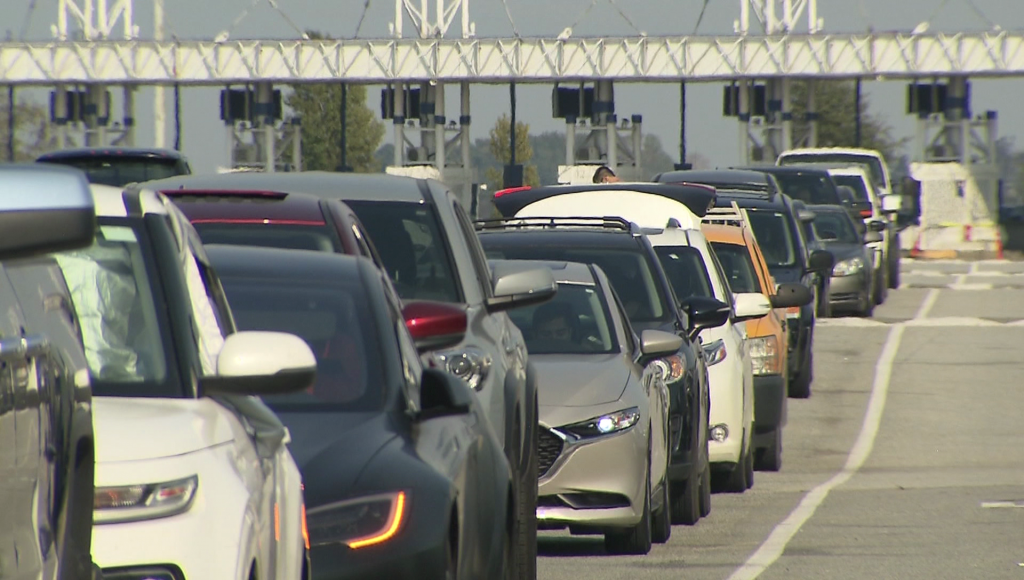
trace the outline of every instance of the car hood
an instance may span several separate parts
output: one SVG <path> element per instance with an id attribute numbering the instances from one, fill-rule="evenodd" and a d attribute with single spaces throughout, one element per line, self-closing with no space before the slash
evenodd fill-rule
<path id="1" fill-rule="evenodd" d="M 837 262 L 855 257 L 863 257 L 864 253 L 864 246 L 860 244 L 842 243 L 830 243 L 825 245 L 825 249 L 834 255 L 836 263 Z"/>
<path id="2" fill-rule="evenodd" d="M 629 372 L 620 353 L 602 355 L 539 355 L 531 354 L 529 358 L 537 373 L 539 397 L 539 406 L 544 407 L 585 407 L 612 402 L 621 398 L 626 386 Z"/>
<path id="3" fill-rule="evenodd" d="M 288 428 L 291 438 L 288 448 L 301 472 L 307 491 L 307 503 L 311 508 L 345 495 L 355 484 L 366 467 L 382 448 L 397 437 L 387 413 L 325 412 L 277 412 L 278 416 Z"/>
<path id="4" fill-rule="evenodd" d="M 234 432 L 230 422 L 231 412 L 210 399 L 182 399 L 103 397 L 93 397 L 93 419 L 96 442 L 96 459 L 98 463 L 160 459 L 194 452 L 233 440 Z"/>

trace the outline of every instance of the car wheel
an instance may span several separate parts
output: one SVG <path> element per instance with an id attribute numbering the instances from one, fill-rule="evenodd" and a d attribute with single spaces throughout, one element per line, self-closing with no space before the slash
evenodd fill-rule
<path id="1" fill-rule="evenodd" d="M 811 397 L 811 386 L 813 374 L 813 351 L 809 348 L 805 356 L 799 373 L 794 377 L 789 386 L 788 393 L 789 397 L 803 399 Z"/>
<path id="2" fill-rule="evenodd" d="M 637 525 L 622 532 L 613 532 L 605 535 L 605 549 L 609 554 L 624 555 L 644 555 L 650 552 L 652 545 L 651 485 L 650 478 L 650 473 L 648 469 L 646 489 L 642 515 Z"/>
<path id="3" fill-rule="evenodd" d="M 748 475 L 747 466 L 749 459 L 750 452 L 745 445 L 735 466 L 724 478 L 722 482 L 722 490 L 729 493 L 743 493 L 749 488 L 747 476 Z"/>
<path id="4" fill-rule="evenodd" d="M 748 447 L 745 457 L 744 469 L 746 473 L 746 485 L 747 489 L 751 489 L 754 484 L 754 451 Z"/>
<path id="5" fill-rule="evenodd" d="M 766 471 L 777 472 L 781 470 L 782 462 L 782 428 L 777 428 L 772 434 L 772 442 L 767 446 L 758 451 L 755 468 L 760 471 Z"/>
<path id="6" fill-rule="evenodd" d="M 652 512 L 652 542 L 660 544 L 666 543 L 671 536 L 672 529 L 671 514 L 671 496 L 669 490 L 669 483 L 666 469 L 666 475 L 663 479 L 660 492 L 662 501 L 660 509 Z"/>
<path id="7" fill-rule="evenodd" d="M 888 288 L 893 289 L 898 289 L 900 282 L 900 254 L 901 250 L 898 233 L 892 235 L 893 240 L 889 248 L 888 271 Z"/>
<path id="8" fill-rule="evenodd" d="M 707 517 L 711 512 L 711 485 L 710 470 L 709 468 L 705 468 L 700 477 L 700 488 L 699 511 L 701 517 Z"/>
<path id="9" fill-rule="evenodd" d="M 698 465 L 693 465 L 690 474 L 684 482 L 674 483 L 670 486 L 671 502 L 671 523 L 678 525 L 694 525 L 700 520 L 700 473 Z"/>

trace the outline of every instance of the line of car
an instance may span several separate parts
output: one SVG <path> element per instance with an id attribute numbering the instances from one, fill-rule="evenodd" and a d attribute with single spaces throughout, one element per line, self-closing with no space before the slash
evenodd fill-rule
<path id="1" fill-rule="evenodd" d="M 0 250 L 50 252 L 34 270 L 5 259 L 5 270 L 26 321 L 16 339 L 28 353 L 36 327 L 64 352 L 56 390 L 39 379 L 36 427 L 17 420 L 19 374 L 11 372 L 11 413 L 0 409 L 0 427 L 37 434 L 51 471 L 49 489 L 34 484 L 31 515 L 37 561 L 65 577 L 148 578 L 535 578 L 537 529 L 603 535 L 608 552 L 642 554 L 670 537 L 673 524 L 693 525 L 711 512 L 712 487 L 741 493 L 753 485 L 754 470 L 780 470 L 787 397 L 810 397 L 814 319 L 834 308 L 878 300 L 878 277 L 851 287 L 852 276 L 886 268 L 885 241 L 877 218 L 877 206 L 833 185 L 831 198 L 794 198 L 774 173 L 822 178 L 858 177 L 870 197 L 869 171 L 842 158 L 841 167 L 671 172 L 646 182 L 513 189 L 495 194 L 500 219 L 474 222 L 443 184 L 427 180 L 332 173 L 181 175 L 125 187 L 86 185 L 80 172 L 40 166 L 5 170 L 4 184 L 62 195 L 69 212 L 43 208 L 46 221 L 67 220 L 65 239 L 43 240 L 28 219 L 18 222 L 25 250 L 0 244 Z M 24 550 L 26 536 L 15 534 L 0 547 L 0 567 Z M 70 546 L 67 558 L 55 556 L 51 545 Z M 16 457 L 0 467 L 25 470 Z"/>

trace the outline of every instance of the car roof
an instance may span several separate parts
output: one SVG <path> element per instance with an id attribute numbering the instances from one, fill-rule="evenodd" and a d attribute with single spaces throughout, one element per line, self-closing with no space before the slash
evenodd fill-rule
<path id="1" fill-rule="evenodd" d="M 854 165 L 849 165 L 847 166 L 830 168 L 826 170 L 831 174 L 838 175 L 853 175 L 860 176 L 870 183 L 870 177 L 867 171 L 863 167 Z"/>
<path id="2" fill-rule="evenodd" d="M 734 168 L 746 170 L 766 173 L 774 175 L 816 175 L 820 177 L 828 177 L 830 174 L 828 170 L 819 166 L 817 167 L 808 165 L 794 164 L 795 165 L 777 166 L 754 166 L 742 168 Z"/>
<path id="3" fill-rule="evenodd" d="M 90 191 L 92 195 L 98 217 L 128 217 L 129 213 L 128 203 L 125 199 L 124 190 L 118 187 L 98 184 L 90 184 Z M 143 214 L 165 214 L 169 213 L 165 203 L 169 203 L 166 198 L 151 190 L 143 189 L 138 191 L 140 206 Z"/>
<path id="4" fill-rule="evenodd" d="M 524 269 L 541 268 L 548 268 L 551 272 L 556 283 L 562 283 L 595 285 L 596 282 L 588 264 L 577 262 L 541 260 L 500 260 L 495 259 L 487 261 L 492 265 L 501 263 L 502 264 L 521 265 Z"/>
<path id="5" fill-rule="evenodd" d="M 40 155 L 36 160 L 50 160 L 96 156 L 111 156 L 157 158 L 163 158 L 180 160 L 185 158 L 180 152 L 172 149 L 135 147 L 83 147 L 53 151 Z"/>
<path id="6" fill-rule="evenodd" d="M 236 277 L 244 277 L 271 278 L 290 281 L 299 280 L 324 284 L 329 284 L 359 276 L 359 261 L 367 259 L 360 256 L 301 250 L 295 250 L 255 246 L 245 246 L 210 244 L 205 246 L 206 252 L 221 278 Z"/>
<path id="7" fill-rule="evenodd" d="M 784 151 L 780 156 L 795 155 L 820 154 L 845 154 L 862 155 L 880 158 L 882 157 L 881 153 L 875 150 L 864 148 L 838 147 L 817 147 L 813 148 L 797 148 Z"/>
<path id="8" fill-rule="evenodd" d="M 813 212 L 836 213 L 841 213 L 849 215 L 849 213 L 847 209 L 841 206 L 833 205 L 815 205 L 808 208 Z"/>
<path id="9" fill-rule="evenodd" d="M 482 243 L 488 238 L 500 237 L 514 245 L 546 245 L 551 244 L 550 238 L 564 238 L 571 235 L 574 243 L 583 246 L 593 246 L 614 248 L 633 247 L 640 251 L 641 246 L 635 241 L 640 238 L 626 231 L 620 230 L 605 230 L 594 228 L 565 228 L 561 229 L 490 229 L 476 231 Z"/>
<path id="10" fill-rule="evenodd" d="M 221 189 L 170 189 L 161 191 L 174 202 L 190 220 L 216 221 L 221 220 L 291 220 L 305 222 L 309 225 L 325 223 L 324 213 L 320 206 L 321 198 L 307 193 L 283 193 L 272 191 L 260 191 Z"/>
<path id="11" fill-rule="evenodd" d="M 323 198 L 346 200 L 400 201 L 422 203 L 424 199 L 424 193 L 421 187 L 426 180 L 383 174 L 362 174 L 319 171 L 269 173 L 255 172 L 240 172 L 204 175 L 177 176 L 145 183 L 147 187 L 162 190 L 181 188 L 202 189 L 233 189 L 256 190 L 311 194 Z"/>
<path id="12" fill-rule="evenodd" d="M 715 242 L 746 246 L 748 242 L 744 234 L 744 229 L 740 226 L 720 224 L 705 224 L 702 228 L 702 232 L 707 240 L 713 243 Z"/>
<path id="13" fill-rule="evenodd" d="M 777 210 L 785 208 L 787 196 L 783 194 L 778 194 L 770 196 L 764 194 L 737 192 L 727 192 L 717 195 L 715 207 L 729 207 L 732 202 L 736 202 L 738 206 L 745 208 L 770 209 Z"/>
<path id="14" fill-rule="evenodd" d="M 501 190 L 495 193 L 494 202 L 495 206 L 503 216 L 513 217 L 526 207 L 538 201 L 562 195 L 589 192 L 634 192 L 658 195 L 678 202 L 686 206 L 689 211 L 701 217 L 710 206 L 715 196 L 715 188 L 700 184 L 661 183 L 643 182 L 616 182 L 614 183 L 555 185 L 537 187 L 526 187 Z"/>
<path id="15" fill-rule="evenodd" d="M 715 170 L 681 170 L 665 172 L 656 175 L 654 179 L 659 182 L 688 183 L 711 185 L 717 189 L 721 189 L 725 186 L 745 186 L 775 190 L 775 182 L 763 172 L 738 169 L 717 169 Z"/>

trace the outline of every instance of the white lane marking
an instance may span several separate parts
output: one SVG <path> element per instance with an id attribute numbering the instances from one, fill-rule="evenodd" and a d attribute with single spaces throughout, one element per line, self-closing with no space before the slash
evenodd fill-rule
<path id="1" fill-rule="evenodd" d="M 1024 508 L 1024 502 L 1000 501 L 994 502 L 981 502 L 981 508 L 985 509 L 1002 508 Z"/>
<path id="2" fill-rule="evenodd" d="M 809 491 L 789 516 L 774 528 L 769 536 L 741 567 L 734 571 L 728 580 L 754 580 L 781 557 L 787 545 L 806 522 L 810 519 L 832 490 L 849 480 L 863 465 L 869 456 L 878 433 L 891 379 L 894 361 L 906 326 L 902 322 L 891 327 L 876 365 L 872 390 L 859 435 L 848 456 L 847 462 L 842 469 L 828 480 Z M 929 292 L 915 316 L 915 320 L 920 320 L 927 316 L 937 300 L 939 290 L 935 289 Z"/>

